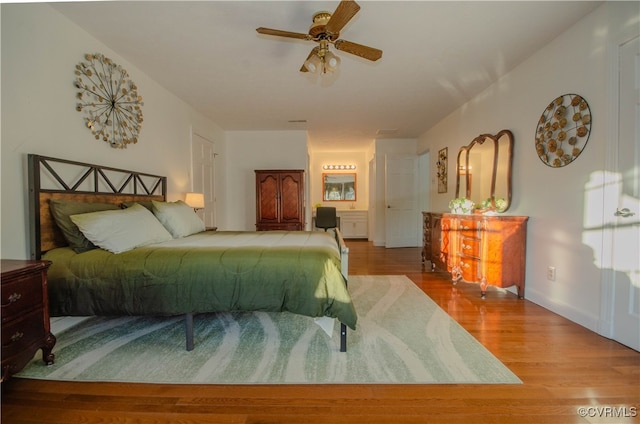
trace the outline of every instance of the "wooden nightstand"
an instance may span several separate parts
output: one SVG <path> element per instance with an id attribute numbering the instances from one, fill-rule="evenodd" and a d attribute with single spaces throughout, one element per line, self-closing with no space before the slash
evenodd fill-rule
<path id="1" fill-rule="evenodd" d="M 51 263 L 50 261 L 20 260 L 1 260 L 1 329 L 2 381 L 21 370 L 31 360 L 38 349 L 42 349 L 43 360 L 48 366 L 54 363 L 54 357 L 52 350 L 57 338 L 50 332 L 47 286 L 47 271 Z"/>

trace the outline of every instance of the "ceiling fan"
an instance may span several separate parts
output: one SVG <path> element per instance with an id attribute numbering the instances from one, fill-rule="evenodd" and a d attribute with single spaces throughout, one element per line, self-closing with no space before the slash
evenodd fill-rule
<path id="1" fill-rule="evenodd" d="M 360 10 L 360 6 L 353 0 L 342 0 L 337 7 L 333 14 L 325 11 L 317 12 L 313 17 L 313 22 L 307 34 L 260 27 L 255 30 L 261 34 L 314 41 L 320 44 L 312 49 L 300 70 L 302 72 L 314 72 L 319 69 L 324 73 L 335 70 L 341 60 L 329 50 L 329 45 L 333 44 L 336 49 L 373 61 L 380 59 L 382 55 L 381 50 L 345 40 L 339 38 L 340 32 L 344 27 L 356 14 Z"/>

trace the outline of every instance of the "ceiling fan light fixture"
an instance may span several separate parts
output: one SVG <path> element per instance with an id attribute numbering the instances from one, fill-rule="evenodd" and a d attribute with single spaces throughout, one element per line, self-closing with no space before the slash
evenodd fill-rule
<path id="1" fill-rule="evenodd" d="M 310 73 L 311 72 L 315 72 L 320 68 L 322 64 L 322 60 L 319 56 L 314 54 L 310 58 L 305 61 L 304 65 Z"/>
<path id="2" fill-rule="evenodd" d="M 327 51 L 324 56 L 325 72 L 327 71 L 331 71 L 331 72 L 335 71 L 338 67 L 340 63 L 340 58 L 331 52 Z"/>
<path id="3" fill-rule="evenodd" d="M 323 11 L 315 14 L 313 18 L 313 22 L 307 34 L 261 27 L 255 30 L 260 34 L 311 41 L 319 43 L 310 53 L 300 69 L 300 72 L 314 72 L 319 71 L 323 73 L 335 71 L 340 63 L 340 59 L 329 51 L 329 45 L 333 44 L 336 50 L 359 56 L 367 60 L 376 61 L 383 55 L 381 50 L 345 40 L 339 38 L 342 30 L 360 10 L 360 6 L 353 0 L 341 0 L 333 13 Z"/>

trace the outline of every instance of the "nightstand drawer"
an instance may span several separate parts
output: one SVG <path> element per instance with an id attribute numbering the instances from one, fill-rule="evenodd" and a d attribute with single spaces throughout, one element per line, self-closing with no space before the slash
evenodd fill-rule
<path id="1" fill-rule="evenodd" d="M 3 326 L 1 339 L 2 341 L 2 358 L 4 359 L 20 353 L 32 344 L 41 342 L 45 336 L 45 331 L 43 327 L 44 316 L 42 310 L 36 310 L 26 315 L 20 319 Z"/>
<path id="2" fill-rule="evenodd" d="M 41 273 L 24 275 L 8 283 L 2 285 L 2 292 L 1 296 L 2 300 L 1 306 L 2 322 L 16 318 L 25 312 L 37 308 L 41 308 L 43 304 L 43 291 Z"/>

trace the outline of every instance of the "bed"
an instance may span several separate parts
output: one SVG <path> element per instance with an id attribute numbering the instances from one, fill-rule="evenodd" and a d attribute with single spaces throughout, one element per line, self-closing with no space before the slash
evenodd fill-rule
<path id="1" fill-rule="evenodd" d="M 207 231 L 202 227 L 186 231 L 182 221 L 163 211 L 184 213 L 184 205 L 166 200 L 167 177 L 36 155 L 28 155 L 31 258 L 52 260 L 48 275 L 49 307 L 51 316 L 126 315 L 155 315 L 166 316 L 185 315 L 186 350 L 194 349 L 193 320 L 198 313 L 236 311 L 286 311 L 316 318 L 332 318 L 340 321 L 340 351 L 346 351 L 347 326 L 355 330 L 357 315 L 347 289 L 348 271 L 348 250 L 338 230 L 334 237 L 325 232 L 287 231 L 252 232 L 248 231 Z M 155 238 L 145 238 L 143 245 L 111 243 L 115 233 L 133 234 L 148 227 Z M 69 237 L 70 228 L 77 233 L 82 232 L 77 241 Z M 61 210 L 66 213 L 63 218 L 72 220 L 76 227 L 61 219 Z M 194 215 L 192 209 L 184 222 L 189 222 Z"/>

